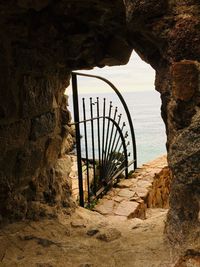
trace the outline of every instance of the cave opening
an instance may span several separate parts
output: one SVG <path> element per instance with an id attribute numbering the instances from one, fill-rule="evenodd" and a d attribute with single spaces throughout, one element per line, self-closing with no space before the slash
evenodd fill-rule
<path id="1" fill-rule="evenodd" d="M 166 153 L 165 145 L 166 139 L 164 125 L 160 115 L 160 108 L 161 102 L 159 97 L 159 93 L 155 91 L 154 86 L 155 72 L 150 66 L 140 59 L 140 57 L 134 52 L 133 52 L 128 64 L 124 66 L 119 66 L 105 67 L 101 69 L 97 68 L 87 71 L 85 70 L 77 72 L 90 75 L 97 75 L 108 79 L 114 83 L 122 95 L 128 107 L 134 127 L 136 139 L 137 153 L 137 166 L 140 167 L 144 164 Z M 124 118 L 127 125 L 128 123 L 123 106 L 116 94 L 112 89 L 101 81 L 83 76 L 78 76 L 78 87 L 79 117 L 83 119 L 83 114 L 85 111 L 85 119 L 89 119 L 91 115 L 90 103 L 86 99 L 94 99 L 98 98 L 98 106 L 100 102 L 100 113 L 103 112 L 101 105 L 101 100 L 105 99 L 106 103 L 111 103 L 122 115 L 122 121 Z M 92 190 L 90 189 L 86 190 L 87 184 L 92 184 L 90 180 L 95 181 L 95 174 L 86 168 L 86 162 L 89 157 L 90 168 L 91 168 L 92 156 L 92 150 L 93 146 L 90 140 L 85 141 L 85 130 L 83 126 L 80 130 L 80 136 L 84 139 L 80 142 L 83 143 L 87 142 L 87 160 L 85 154 L 85 146 L 82 147 L 82 163 L 85 169 L 81 175 L 81 181 L 83 178 L 83 190 L 87 196 L 90 194 L 86 193 Z M 79 176 L 77 172 L 77 167 L 76 148 L 75 151 L 75 155 L 71 156 L 73 164 L 72 171 L 70 174 L 72 181 L 72 196 L 78 201 L 81 189 L 78 190 L 78 184 L 77 177 Z M 70 97 L 68 98 L 69 109 L 72 113 L 72 123 L 74 120 L 74 110 L 72 98 L 72 89 L 70 84 L 65 93 Z M 87 108 L 84 111 L 81 105 L 83 98 Z M 97 129 L 95 129 L 95 142 L 98 143 L 97 133 Z M 91 125 L 86 125 L 87 131 L 91 132 Z M 128 146 L 128 151 L 131 155 L 132 150 L 132 146 Z M 96 155 L 94 156 L 97 162 L 98 151 L 95 151 Z M 106 108 L 106 113 L 109 113 L 107 106 Z M 96 100 L 92 100 L 94 106 Z M 93 117 L 97 116 L 94 111 Z M 130 144 L 131 139 L 127 136 Z M 87 182 L 87 171 L 89 177 Z M 130 134 L 130 129 L 126 132 Z M 130 166 L 129 171 L 133 169 Z M 99 143 L 103 143 L 101 139 Z M 89 138 L 91 139 L 91 133 Z M 167 189 L 169 189 L 169 184 Z"/>
<path id="2" fill-rule="evenodd" d="M 88 69 L 95 66 L 116 65 L 126 64 L 133 48 L 156 70 L 155 88 L 161 93 L 162 105 L 161 113 L 166 126 L 168 162 L 173 178 L 171 184 L 170 207 L 165 226 L 166 237 L 173 243 L 186 243 L 185 240 L 189 240 L 187 248 L 199 249 L 199 206 L 200 192 L 199 188 L 200 152 L 200 87 L 199 83 L 200 69 L 200 37 L 199 2 L 194 0 L 180 1 L 132 0 L 102 1 L 96 0 L 80 1 L 20 1 L 5 1 L 0 4 L 2 12 L 1 20 L 0 65 L 1 71 L 0 84 L 1 88 L 0 107 L 0 222 L 22 220 L 26 219 L 35 220 L 42 218 L 55 218 L 63 207 L 65 214 L 74 212 L 74 204 L 71 198 L 69 175 L 71 164 L 69 153 L 73 142 L 73 131 L 69 125 L 70 113 L 66 106 L 66 98 L 63 93 L 69 82 L 71 71 L 78 69 Z M 4 251 L 0 254 L 0 260 L 12 259 Z M 32 235 L 30 239 L 42 243 L 41 239 Z M 16 237 L 14 243 L 25 242 Z M 18 259 L 23 259 L 23 255 L 19 255 Z"/>
<path id="3" fill-rule="evenodd" d="M 155 81 L 155 72 L 151 66 L 145 62 L 134 52 L 133 52 L 127 64 L 122 66 L 105 67 L 101 69 L 96 67 L 90 70 L 82 70 L 78 72 L 83 73 L 97 75 L 104 77 L 111 81 L 118 89 L 121 92 L 124 99 L 128 106 L 133 121 L 137 144 L 138 166 L 166 153 L 166 138 L 165 127 L 161 115 L 161 105 L 160 94 L 155 89 L 154 83 Z M 107 101 L 112 101 L 113 105 L 116 105 L 123 112 L 120 102 L 115 94 L 110 89 L 108 86 L 103 86 L 101 82 L 97 80 L 87 79 L 84 77 L 80 77 L 79 80 L 80 87 L 79 94 L 79 101 L 83 97 L 97 97 L 101 98 L 106 97 Z M 64 91 L 69 97 L 68 102 L 73 121 L 73 114 L 72 91 L 71 85 Z"/>

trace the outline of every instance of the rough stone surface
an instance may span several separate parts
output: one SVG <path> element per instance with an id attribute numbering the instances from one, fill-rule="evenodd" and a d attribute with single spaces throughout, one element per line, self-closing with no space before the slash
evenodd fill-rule
<path id="1" fill-rule="evenodd" d="M 118 196 L 128 198 L 130 198 L 134 196 L 134 192 L 129 190 L 130 189 L 123 189 L 119 191 Z"/>
<path id="2" fill-rule="evenodd" d="M 0 266 L 5 267 L 17 266 L 24 267 L 30 266 L 75 267 L 83 266 L 104 267 L 165 267 L 173 267 L 178 260 L 180 252 L 167 246 L 163 238 L 164 221 L 166 217 L 166 210 L 159 209 L 149 210 L 147 220 L 132 219 L 124 221 L 115 221 L 96 213 L 79 207 L 72 216 L 67 216 L 60 213 L 56 220 L 50 220 L 46 219 L 38 221 L 24 221 L 8 225 L 0 229 Z M 88 235 L 89 229 L 94 229 L 99 231 L 94 235 Z M 73 227 L 77 224 L 77 220 L 79 226 L 83 225 L 86 227 Z"/>
<path id="3" fill-rule="evenodd" d="M 199 122 L 200 89 L 197 80 L 200 70 L 199 66 L 200 56 L 200 3 L 196 0 L 146 0 L 142 1 L 134 0 L 101 1 L 97 0 L 75 1 L 19 0 L 17 1 L 1 1 L 0 6 L 1 13 L 0 26 L 0 68 L 1 72 L 0 83 L 0 152 L 1 156 L 0 165 L 0 216 L 15 219 L 24 219 L 37 201 L 51 205 L 66 206 L 70 205 L 70 194 L 61 193 L 60 188 L 52 186 L 57 178 L 54 174 L 54 167 L 58 158 L 62 157 L 64 153 L 69 153 L 64 149 L 67 137 L 66 126 L 70 118 L 63 100 L 63 93 L 69 82 L 69 74 L 71 70 L 82 69 L 88 69 L 97 66 L 126 64 L 133 49 L 148 63 L 156 70 L 155 87 L 161 94 L 162 103 L 161 114 L 166 125 L 168 156 L 169 164 L 172 174 L 170 208 L 166 231 L 173 241 L 182 241 L 184 234 L 187 238 L 191 225 L 198 230 L 199 196 L 199 182 L 198 139 L 193 138 Z M 45 153 L 49 145 L 52 146 L 60 139 L 56 153 Z M 184 153 L 178 168 L 174 158 L 180 159 L 179 155 L 180 147 Z M 195 148 L 187 157 L 188 147 Z M 183 196 L 187 204 L 182 206 Z M 181 233 L 179 237 L 175 238 L 177 233 Z M 59 203 L 54 200 L 61 198 Z M 193 207 L 191 212 L 189 206 Z"/>
<path id="4" fill-rule="evenodd" d="M 172 88 L 175 99 L 184 101 L 188 101 L 193 97 L 195 93 L 198 88 L 199 79 L 198 66 L 195 62 L 191 61 L 181 61 L 183 62 L 174 63 L 172 67 L 173 82 L 173 86 Z"/>
<path id="5" fill-rule="evenodd" d="M 199 170 L 200 167 L 198 158 L 200 154 L 199 135 L 200 119 L 200 115 L 199 111 L 198 111 L 189 127 L 180 133 L 174 141 L 169 151 L 169 164 L 175 176 L 173 183 L 173 187 L 171 187 L 171 195 L 170 204 L 171 208 L 168 215 L 168 221 L 166 229 L 171 240 L 173 240 L 173 236 L 171 236 L 175 231 L 180 234 L 176 234 L 177 238 L 181 239 L 188 236 L 193 235 L 197 238 L 199 234 L 200 225 L 199 216 Z M 178 232 L 181 227 L 182 233 Z"/>
<path id="6" fill-rule="evenodd" d="M 117 185 L 117 188 L 128 188 L 132 185 L 133 181 L 128 179 L 120 181 Z"/>
<path id="7" fill-rule="evenodd" d="M 171 182 L 171 178 L 167 164 L 166 156 L 162 156 L 152 161 L 143 165 L 128 179 L 121 180 L 117 188 L 112 188 L 97 204 L 94 208 L 94 210 L 101 214 L 105 215 L 111 219 L 121 220 L 120 217 L 124 218 L 124 220 L 135 218 L 146 219 L 146 214 L 147 208 L 153 207 L 162 208 L 168 208 L 169 198 L 169 191 Z"/>
<path id="8" fill-rule="evenodd" d="M 114 204 L 115 204 L 113 200 L 102 199 L 99 203 L 94 209 L 96 211 L 103 215 L 112 214 L 113 214 L 113 212 Z"/>
<path id="9" fill-rule="evenodd" d="M 128 218 L 134 217 L 135 213 L 134 215 L 135 212 L 138 208 L 139 204 L 136 202 L 126 201 L 122 201 L 118 206 L 116 210 L 115 209 L 115 214 L 117 215 L 124 216 Z"/>
<path id="10" fill-rule="evenodd" d="M 164 167 L 158 174 L 155 174 L 154 180 L 149 192 L 147 200 L 147 207 L 150 208 L 157 208 L 155 207 L 164 208 L 169 208 L 169 198 L 171 182 L 171 174 L 168 167 Z"/>
<path id="11" fill-rule="evenodd" d="M 16 1 L 1 1 L 0 6 L 1 13 L 0 26 L 0 68 L 1 72 L 0 83 L 0 152 L 1 156 L 0 163 L 0 215 L 4 218 L 8 217 L 12 220 L 35 217 L 33 208 L 39 205 L 33 204 L 40 202 L 54 208 L 74 206 L 70 198 L 71 193 L 70 182 L 68 176 L 71 164 L 65 157 L 73 146 L 74 135 L 69 124 L 71 117 L 67 107 L 67 97 L 63 94 L 69 83 L 71 70 L 96 66 L 123 64 L 127 62 L 132 50 L 126 39 L 125 20 L 125 11 L 122 1 L 118 0 L 114 3 L 110 1 L 67 1 L 31 0 L 20 0 Z"/>
<path id="12" fill-rule="evenodd" d="M 120 238 L 121 234 L 121 232 L 115 228 L 110 228 L 108 229 L 102 233 L 100 233 L 97 237 L 97 239 L 104 241 L 109 242 L 116 240 L 116 239 Z"/>
<path id="13" fill-rule="evenodd" d="M 172 179 L 170 201 L 170 210 L 167 221 L 166 231 L 172 242 L 184 242 L 184 237 L 187 238 L 190 234 L 198 235 L 198 230 L 193 230 L 199 228 L 198 216 L 199 210 L 199 187 L 200 173 L 198 157 L 198 139 L 193 137 L 197 135 L 197 122 L 199 115 L 199 95 L 200 89 L 199 85 L 200 37 L 200 5 L 199 1 L 192 0 L 178 1 L 141 1 L 125 0 L 128 28 L 128 34 L 130 42 L 139 55 L 156 70 L 156 80 L 155 82 L 156 90 L 161 93 L 162 105 L 161 111 L 163 119 L 166 125 L 168 157 L 169 164 L 172 174 Z M 196 120 L 196 127 L 193 125 Z M 190 154 L 187 153 L 190 147 Z"/>
<path id="14" fill-rule="evenodd" d="M 187 250 L 189 251 L 186 251 L 185 255 L 181 257 L 180 258 L 174 267 L 199 267 L 200 265 L 200 255 L 199 251 L 191 250 Z"/>

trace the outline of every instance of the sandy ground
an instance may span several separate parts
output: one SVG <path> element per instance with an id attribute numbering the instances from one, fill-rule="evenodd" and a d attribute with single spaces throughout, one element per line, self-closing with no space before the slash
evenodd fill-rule
<path id="1" fill-rule="evenodd" d="M 0 266 L 11 267 L 19 266 L 22 267 L 82 267 L 131 267 L 169 267 L 174 266 L 175 258 L 179 256 L 164 242 L 163 231 L 167 210 L 161 209 L 152 209 L 148 210 L 148 217 L 145 221 L 136 218 L 128 220 L 120 219 L 120 217 L 111 217 L 107 218 L 97 213 L 82 208 L 78 208 L 72 217 L 65 215 L 60 215 L 58 220 L 53 219 L 49 220 L 45 219 L 41 221 L 33 222 L 23 222 L 12 224 L 3 228 L 0 232 Z"/>

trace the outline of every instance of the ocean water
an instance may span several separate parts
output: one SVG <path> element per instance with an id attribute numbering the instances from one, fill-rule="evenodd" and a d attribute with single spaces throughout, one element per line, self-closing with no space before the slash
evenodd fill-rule
<path id="1" fill-rule="evenodd" d="M 137 154 L 138 166 L 166 153 L 166 146 L 165 148 L 166 139 L 165 128 L 164 123 L 161 118 L 160 111 L 161 102 L 159 93 L 154 90 L 148 90 L 146 91 L 142 91 L 126 92 L 122 93 L 130 112 L 132 119 L 135 133 L 137 150 Z M 89 99 L 91 96 L 95 103 L 97 97 L 99 97 L 100 107 L 100 112 L 102 115 L 103 98 L 106 98 L 107 107 L 106 112 L 107 115 L 109 111 L 109 102 L 112 101 L 113 111 L 115 106 L 119 107 L 117 112 L 122 114 L 122 121 L 127 122 L 125 112 L 122 105 L 120 101 L 115 93 L 103 93 L 96 94 L 79 94 L 80 117 L 81 121 L 83 119 L 82 114 L 83 114 L 82 105 L 82 98 L 85 98 L 86 108 L 86 117 L 90 119 L 90 104 Z M 73 115 L 72 96 L 69 94 L 69 108 Z M 91 129 L 90 124 L 88 124 L 88 133 L 90 136 Z M 83 127 L 81 127 L 81 135 L 84 135 Z M 89 145 L 90 154 L 91 152 L 91 145 Z M 96 115 L 94 106 L 94 108 L 94 118 Z M 132 152 L 131 147 L 129 147 L 129 151 Z M 82 150 L 83 154 L 84 154 L 84 149 Z M 95 132 L 95 136 L 98 134 Z"/>

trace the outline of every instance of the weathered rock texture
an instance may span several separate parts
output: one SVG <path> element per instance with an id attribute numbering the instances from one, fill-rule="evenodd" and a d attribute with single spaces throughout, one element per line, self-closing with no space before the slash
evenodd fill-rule
<path id="1" fill-rule="evenodd" d="M 76 1 L 22 0 L 14 1 L 10 0 L 0 2 L 1 15 L 0 20 L 0 67 L 1 71 L 0 82 L 1 91 L 0 102 L 0 129 L 1 133 L 0 146 L 1 159 L 0 164 L 0 194 L 1 198 L 0 211 L 2 216 L 21 218 L 28 216 L 32 217 L 35 209 L 43 203 L 65 206 L 69 206 L 69 184 L 63 174 L 70 165 L 63 145 L 70 129 L 66 126 L 70 118 L 63 99 L 63 92 L 68 83 L 68 75 L 71 70 L 126 63 L 133 49 L 156 70 L 156 89 L 161 93 L 162 103 L 162 116 L 166 124 L 168 155 L 169 164 L 173 177 L 171 189 L 170 210 L 168 217 L 166 230 L 172 241 L 176 236 L 179 241 L 192 230 L 199 227 L 200 162 L 199 164 L 200 144 L 199 136 L 200 128 L 200 113 L 199 109 L 200 99 L 199 77 L 200 67 L 200 3 L 196 0 L 146 0 L 142 1 L 134 0 L 101 1 L 97 0 Z"/>
<path id="2" fill-rule="evenodd" d="M 73 1 L 24 0 L 12 1 L 8 0 L 0 3 L 1 16 L 0 21 L 0 86 L 1 90 L 0 99 L 0 217 L 8 217 L 13 219 L 34 218 L 45 215 L 46 204 L 55 207 L 71 207 L 70 195 L 71 191 L 68 175 L 70 171 L 71 161 L 67 155 L 73 142 L 71 134 L 73 130 L 69 126 L 70 114 L 67 108 L 64 92 L 69 83 L 69 74 L 72 69 L 89 68 L 96 65 L 102 66 L 106 64 L 126 64 L 132 50 L 126 41 L 125 32 L 125 9 L 122 1 Z"/>
<path id="3" fill-rule="evenodd" d="M 174 256 L 175 251 L 167 246 L 163 239 L 163 235 L 164 221 L 166 217 L 166 211 L 159 209 L 149 210 L 148 216 L 147 220 L 141 220 L 136 218 L 124 221 L 119 221 L 119 219 L 107 218 L 97 213 L 79 207 L 71 217 L 59 216 L 59 219 L 51 220 L 46 219 L 35 222 L 34 221 L 14 223 L 4 227 L 0 234 L 0 261 L 2 267 L 12 267 L 16 266 L 23 267 L 31 266 L 74 267 L 92 266 L 97 267 L 142 267 L 146 266 L 151 267 L 174 267 L 178 253 Z M 199 265 L 186 265 L 192 267 L 199 267 Z"/>
<path id="4" fill-rule="evenodd" d="M 169 208 L 169 198 L 171 183 L 171 174 L 168 166 L 165 166 L 160 172 L 156 173 L 155 174 L 151 188 L 151 189 L 148 195 L 147 203 L 147 207 L 150 208 Z"/>
<path id="5" fill-rule="evenodd" d="M 162 156 L 158 158 L 143 165 L 139 168 L 127 179 L 122 180 L 113 188 L 95 205 L 94 210 L 107 217 L 113 218 L 114 217 L 119 220 L 123 220 L 135 218 L 146 219 L 146 215 L 148 212 L 148 208 L 169 208 L 169 193 L 171 181 L 171 177 L 169 169 L 167 166 L 167 161 L 166 156 Z"/>
<path id="6" fill-rule="evenodd" d="M 166 156 L 164 155 L 153 160 L 140 166 L 136 171 L 129 175 L 129 179 L 123 179 L 107 192 L 102 198 L 99 203 L 105 211 L 103 214 L 108 214 L 113 215 L 116 213 L 114 211 L 117 207 L 122 201 L 126 201 L 126 205 L 121 205 L 126 208 L 119 208 L 122 212 L 129 215 L 128 208 L 129 206 L 131 211 L 130 214 L 138 215 L 143 218 L 145 218 L 145 214 L 146 208 L 169 208 L 169 197 L 171 181 L 171 174 L 168 165 Z M 79 186 L 78 181 L 77 158 L 75 155 L 71 155 L 72 166 L 69 176 L 72 182 L 72 197 L 78 204 L 79 200 Z M 84 196 L 86 196 L 85 200 L 87 203 L 87 177 L 86 172 L 83 172 L 83 184 Z M 92 181 L 93 177 L 92 168 L 89 170 L 90 180 Z M 97 211 L 98 204 L 95 208 L 95 211 Z M 100 204 L 101 202 L 104 204 L 102 205 Z"/>
<path id="7" fill-rule="evenodd" d="M 149 1 L 125 0 L 126 7 L 129 39 L 132 46 L 146 62 L 148 62 L 156 71 L 156 79 L 155 83 L 156 89 L 161 93 L 162 103 L 162 116 L 166 125 L 168 156 L 168 161 L 173 177 L 171 188 L 170 207 L 166 227 L 166 231 L 169 238 L 173 241 L 178 241 L 182 240 L 192 232 L 198 236 L 199 227 L 200 179 L 200 165 L 199 161 L 200 145 L 199 138 L 200 128 L 200 113 L 199 109 L 200 99 L 200 87 L 199 83 L 200 71 L 200 48 L 199 44 L 200 38 L 200 2 L 195 0 L 175 1 Z"/>

